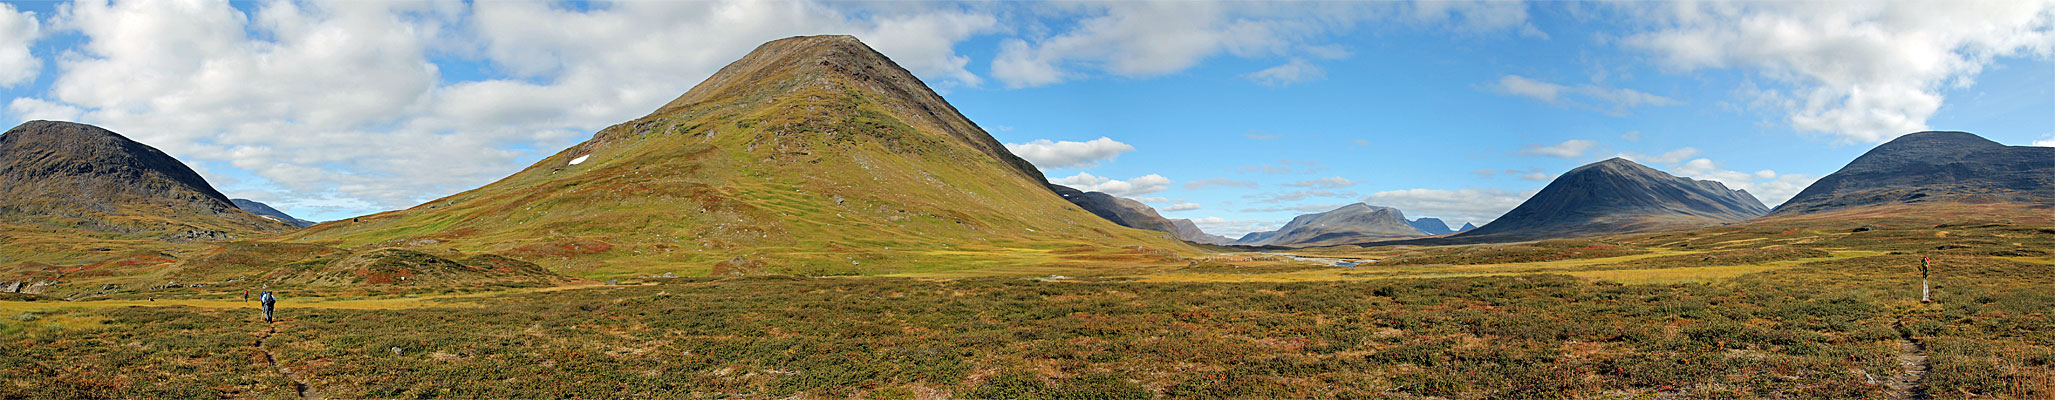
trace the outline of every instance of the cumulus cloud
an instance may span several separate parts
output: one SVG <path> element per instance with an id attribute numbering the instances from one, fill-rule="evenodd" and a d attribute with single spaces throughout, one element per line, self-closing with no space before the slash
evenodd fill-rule
<path id="1" fill-rule="evenodd" d="M 1774 171 L 1765 169 L 1751 173 L 1724 169 L 1715 161 L 1704 158 L 1697 158 L 1672 167 L 1669 172 L 1674 175 L 1703 180 L 1717 181 L 1731 189 L 1745 190 L 1769 207 L 1773 208 L 1787 201 L 1819 178 L 1808 174 L 1780 174 Z"/>
<path id="2" fill-rule="evenodd" d="M 1295 59 L 1333 59 L 1347 56 L 1347 49 L 1305 41 L 1326 34 L 1345 31 L 1365 22 L 1390 22 L 1421 27 L 1442 27 L 1477 34 L 1511 30 L 1534 36 L 1546 36 L 1530 24 L 1525 3 L 1483 0 L 1404 3 L 1357 2 L 1299 3 L 1287 8 L 1264 3 L 1147 0 L 1138 1 L 1066 3 L 1039 8 L 1050 18 L 1077 21 L 1061 28 L 1001 41 L 998 53 L 991 62 L 991 75 L 1010 88 L 1043 86 L 1100 74 L 1144 78 L 1182 72 L 1210 57 L 1229 55 L 1246 58 L 1279 57 L 1295 61 L 1245 76 L 1260 83 L 1281 85 L 1318 79 L 1322 72 L 1315 66 Z"/>
<path id="3" fill-rule="evenodd" d="M 851 32 L 927 81 L 942 86 L 979 84 L 953 46 L 972 35 L 993 31 L 997 20 L 990 13 L 944 7 L 906 7 L 851 13 L 814 2 L 734 2 L 620 2 L 573 10 L 536 2 L 266 2 L 241 10 L 221 2 L 78 2 L 61 6 L 48 28 L 79 35 L 83 43 L 57 60 L 58 72 L 45 96 L 13 99 L 6 107 L 15 118 L 60 117 L 101 125 L 175 153 L 193 164 L 214 163 L 252 174 L 278 207 L 375 205 L 339 212 L 358 213 L 405 206 L 490 182 L 603 127 L 648 113 L 762 42 L 788 36 L 826 32 Z M 482 63 L 501 76 L 469 81 L 453 80 L 432 59 Z M 10 31 L 19 27 L 0 20 L 0 71 L 6 71 Z"/>
<path id="4" fill-rule="evenodd" d="M 1325 79 L 1325 73 L 1323 69 L 1302 59 L 1296 58 L 1287 63 L 1248 74 L 1244 77 L 1260 85 L 1276 88 L 1290 86 L 1295 84 Z"/>
<path id="5" fill-rule="evenodd" d="M 1135 150 L 1133 146 L 1104 137 L 1084 142 L 1039 140 L 1023 144 L 1005 144 L 1009 151 L 1029 161 L 1040 168 L 1048 169 L 1088 168 L 1115 159 L 1118 155 Z"/>
<path id="6" fill-rule="evenodd" d="M 2055 135 L 2049 135 L 2040 140 L 2031 143 L 2032 146 L 2049 147 L 2055 147 Z"/>
<path id="7" fill-rule="evenodd" d="M 1588 109 L 1616 116 L 1625 116 L 1631 109 L 1646 106 L 1670 106 L 1682 103 L 1666 97 L 1624 88 L 1607 88 L 1587 84 L 1573 87 L 1514 75 L 1505 75 L 1496 83 L 1485 85 L 1487 89 L 1504 94 L 1534 99 L 1557 106 L 1569 106 Z"/>
<path id="8" fill-rule="evenodd" d="M 1517 192 L 1486 188 L 1468 188 L 1453 190 L 1427 189 L 1406 189 L 1373 193 L 1364 198 L 1365 203 L 1402 209 L 1409 217 L 1437 217 L 1458 227 L 1463 223 L 1472 223 L 1481 226 L 1516 207 L 1537 191 Z"/>
<path id="9" fill-rule="evenodd" d="M 33 120 L 78 121 L 83 111 L 77 107 L 33 98 L 16 98 L 9 103 L 6 108 L 9 114 L 23 121 Z"/>
<path id="10" fill-rule="evenodd" d="M 1185 202 L 1180 202 L 1163 209 L 1165 212 L 1173 212 L 1197 210 L 1201 209 L 1203 206 L 1197 203 Z"/>
<path id="11" fill-rule="evenodd" d="M 1522 154 L 1563 158 L 1574 158 L 1582 156 L 1585 152 L 1597 146 L 1597 142 L 1589 140 L 1574 139 L 1551 145 L 1530 144 L 1518 152 Z"/>
<path id="12" fill-rule="evenodd" d="M 1302 181 L 1294 183 L 1286 184 L 1283 186 L 1325 189 L 1345 188 L 1361 183 L 1340 177 L 1329 177 Z"/>
<path id="13" fill-rule="evenodd" d="M 1168 189 L 1174 181 L 1156 174 L 1151 174 L 1126 180 L 1118 180 L 1082 173 L 1064 178 L 1052 179 L 1051 182 L 1084 191 L 1095 191 L 1121 197 L 1130 197 L 1160 192 Z"/>
<path id="14" fill-rule="evenodd" d="M 1237 180 L 1225 178 L 1208 178 L 1187 182 L 1183 187 L 1187 190 L 1196 190 L 1205 189 L 1213 187 L 1226 187 L 1235 188 L 1254 189 L 1259 187 L 1258 182 Z"/>
<path id="15" fill-rule="evenodd" d="M 26 83 L 34 79 L 39 73 L 41 66 L 41 60 L 32 54 L 30 47 L 41 35 L 40 23 L 33 12 L 18 11 L 13 4 L 0 3 L 0 88 L 11 87 Z"/>
<path id="16" fill-rule="evenodd" d="M 1736 69 L 1783 85 L 1761 90 L 1757 102 L 1784 114 L 1789 125 L 1800 131 L 1826 134 L 1848 142 L 1882 142 L 1902 134 L 1927 129 L 1926 121 L 1943 105 L 1943 89 L 1968 86 L 1978 73 L 1999 58 L 2025 56 L 2045 58 L 2055 53 L 2055 1 L 1936 1 L 1792 2 L 1710 1 L 1621 4 L 1628 12 L 1651 24 L 1649 30 L 1622 37 L 1621 44 L 1648 52 L 1670 70 Z"/>

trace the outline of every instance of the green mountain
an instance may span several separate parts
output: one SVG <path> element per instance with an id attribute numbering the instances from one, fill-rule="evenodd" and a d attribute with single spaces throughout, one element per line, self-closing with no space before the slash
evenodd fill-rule
<path id="1" fill-rule="evenodd" d="M 380 246 L 453 250 L 513 257 L 571 275 L 607 277 L 667 272 L 710 273 L 890 274 L 1050 265 L 1104 268 L 1165 264 L 1195 249 L 1161 234 L 1119 226 L 1073 205 L 1054 193 L 1036 168 L 1011 153 L 907 71 L 851 36 L 810 36 L 768 42 L 650 115 L 603 129 L 590 138 L 494 183 L 407 209 L 326 223 L 284 236 L 284 240 L 360 248 Z"/>

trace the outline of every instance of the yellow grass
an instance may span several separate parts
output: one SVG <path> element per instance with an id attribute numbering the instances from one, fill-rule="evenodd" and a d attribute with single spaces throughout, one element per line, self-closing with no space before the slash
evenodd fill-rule
<path id="1" fill-rule="evenodd" d="M 606 285 L 588 282 L 579 284 L 551 287 L 515 289 L 499 291 L 389 298 L 361 298 L 281 297 L 277 307 L 290 308 L 378 310 L 411 309 L 438 307 L 469 307 L 477 305 L 470 302 L 436 301 L 469 298 L 475 298 L 523 293 L 560 291 L 601 287 Z M 243 301 L 239 294 L 218 299 L 101 300 L 75 301 L 0 301 L 0 314 L 123 307 L 169 307 L 182 306 L 202 308 L 229 309 L 246 308 L 254 310 L 259 309 L 259 303 L 254 300 Z"/>

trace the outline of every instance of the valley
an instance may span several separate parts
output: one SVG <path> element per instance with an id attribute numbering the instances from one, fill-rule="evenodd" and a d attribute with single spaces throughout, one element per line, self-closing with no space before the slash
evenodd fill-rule
<path id="1" fill-rule="evenodd" d="M 74 122 L 30 121 L 0 137 L 0 349 L 0 398 L 855 398 L 904 399 L 1403 398 L 2055 398 L 2055 207 L 2055 148 L 2003 145 L 1966 132 L 1927 131 L 1898 135 L 1772 208 L 1747 190 L 1614 156 L 1542 177 L 1547 186 L 1508 202 L 1482 226 L 1364 202 L 1279 208 L 1310 213 L 1231 239 L 1200 228 L 1223 222 L 1165 217 L 1131 187 L 1073 180 L 1061 185 L 961 113 L 911 72 L 851 35 L 795 36 L 764 43 L 650 114 L 612 125 L 496 181 L 399 209 L 321 222 L 298 219 L 264 203 L 226 196 L 186 163 L 111 130 Z M 267 322 L 251 295 L 277 294 L 278 320 Z M 1289 185 L 1336 189 L 1357 183 L 1338 177 Z"/>

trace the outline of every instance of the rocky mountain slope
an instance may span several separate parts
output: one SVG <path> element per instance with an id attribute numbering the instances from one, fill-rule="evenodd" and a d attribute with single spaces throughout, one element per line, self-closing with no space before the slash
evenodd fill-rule
<path id="1" fill-rule="evenodd" d="M 1717 182 L 1677 177 L 1624 159 L 1614 158 L 1573 169 L 1557 178 L 1535 195 L 1509 212 L 1484 226 L 1449 238 L 1454 242 L 1478 242 L 1511 241 L 1584 236 L 1697 227 L 1744 221 L 1766 214 L 1769 209 L 1745 191 L 1729 189 Z"/>
<path id="2" fill-rule="evenodd" d="M 1050 188 L 1060 196 L 1085 210 L 1122 226 L 1168 233 L 1177 239 L 1193 243 L 1210 244 L 1226 244 L 1234 240 L 1216 235 L 1207 234 L 1188 219 L 1165 219 L 1152 207 L 1138 201 L 1122 198 L 1101 192 L 1084 192 L 1066 186 L 1051 184 Z"/>
<path id="3" fill-rule="evenodd" d="M 284 222 L 302 228 L 316 224 L 316 222 L 299 219 L 278 210 L 264 203 L 247 199 L 231 199 L 232 203 L 238 208 L 251 213 L 276 221 Z"/>
<path id="4" fill-rule="evenodd" d="M 292 226 L 242 211 L 187 165 L 155 148 L 92 125 L 53 121 L 30 121 L 0 134 L 0 229 L 0 265 L 22 262 L 73 263 L 163 246 L 166 242 L 191 243 L 251 237 L 289 230 Z"/>
<path id="5" fill-rule="evenodd" d="M 1229 245 L 1234 243 L 1234 239 L 1218 235 L 1207 233 L 1197 226 L 1193 220 L 1187 219 L 1172 219 L 1171 221 L 1178 230 L 1174 234 L 1177 238 L 1188 242 L 1213 245 Z"/>
<path id="6" fill-rule="evenodd" d="M 387 243 L 444 247 L 509 256 L 573 275 L 609 277 L 661 272 L 740 274 L 768 273 L 861 274 L 939 271 L 998 265 L 1155 263 L 1197 250 L 1157 233 L 1123 227 L 1075 206 L 1053 192 L 1037 169 L 1014 155 L 904 69 L 851 36 L 809 36 L 767 42 L 652 114 L 601 130 L 590 138 L 497 182 L 412 208 L 317 225 L 287 236 L 290 240 L 355 245 Z"/>
<path id="7" fill-rule="evenodd" d="M 1356 203 L 1325 212 L 1298 216 L 1278 230 L 1267 232 L 1252 232 L 1237 240 L 1234 244 L 1258 246 L 1282 246 L 1297 247 L 1357 243 L 1375 240 L 1419 237 L 1428 235 L 1414 227 L 1398 209 Z"/>
<path id="8" fill-rule="evenodd" d="M 1772 214 L 1781 215 L 1811 213 L 1874 205 L 1931 202 L 2011 202 L 2055 204 L 2055 147 L 2006 146 L 1970 133 L 1930 131 L 1905 135 L 1877 147 L 1857 158 L 1838 171 L 1820 179 L 1777 208 Z"/>

